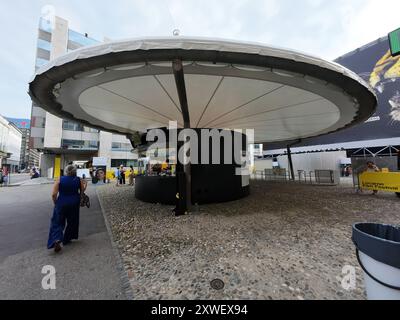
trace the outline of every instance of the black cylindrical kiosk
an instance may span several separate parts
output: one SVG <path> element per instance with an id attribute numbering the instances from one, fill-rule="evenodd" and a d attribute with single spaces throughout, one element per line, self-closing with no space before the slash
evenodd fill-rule
<path id="1" fill-rule="evenodd" d="M 202 161 L 202 145 L 205 135 L 202 136 L 202 130 L 208 130 L 210 133 L 212 129 L 192 129 L 197 133 L 198 141 L 198 150 L 199 160 L 197 164 L 191 164 L 191 194 L 192 204 L 203 204 L 233 201 L 248 196 L 250 192 L 249 179 L 249 174 L 242 176 L 240 170 L 242 163 L 237 163 L 247 148 L 247 139 L 244 134 L 232 131 L 222 130 L 218 130 L 220 140 L 218 141 L 210 137 L 208 142 L 209 150 L 209 156 L 208 163 L 204 163 L 204 153 Z M 135 193 L 136 198 L 143 201 L 153 203 L 158 203 L 170 205 L 176 204 L 176 177 L 146 176 L 136 178 Z M 215 164 L 215 152 L 220 152 L 220 161 Z M 240 147 L 235 147 L 235 137 L 239 142 Z M 232 152 L 225 152 L 228 147 Z M 229 138 L 231 141 L 225 140 Z"/>

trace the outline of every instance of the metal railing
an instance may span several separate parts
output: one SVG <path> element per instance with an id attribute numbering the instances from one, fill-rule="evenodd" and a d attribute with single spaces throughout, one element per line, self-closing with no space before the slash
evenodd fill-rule
<path id="1" fill-rule="evenodd" d="M 293 181 L 286 169 L 267 169 L 265 170 L 260 170 L 256 171 L 252 174 L 252 178 L 256 180 L 270 181 L 275 182 L 290 182 L 303 184 L 328 185 L 338 185 L 340 182 L 340 178 L 337 173 L 333 170 L 314 170 L 308 172 L 304 170 L 298 170 L 297 175 Z"/>

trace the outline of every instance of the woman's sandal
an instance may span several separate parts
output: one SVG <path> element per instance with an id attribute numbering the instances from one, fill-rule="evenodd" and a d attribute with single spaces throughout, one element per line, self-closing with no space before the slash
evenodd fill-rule
<path id="1" fill-rule="evenodd" d="M 58 253 L 62 250 L 61 241 L 57 241 L 55 244 L 54 249 L 55 253 Z"/>

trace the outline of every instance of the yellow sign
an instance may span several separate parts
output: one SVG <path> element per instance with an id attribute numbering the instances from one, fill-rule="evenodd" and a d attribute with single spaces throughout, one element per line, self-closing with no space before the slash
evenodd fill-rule
<path id="1" fill-rule="evenodd" d="M 55 156 L 54 167 L 54 179 L 59 179 L 61 175 L 61 155 L 57 155 Z"/>
<path id="2" fill-rule="evenodd" d="M 112 169 L 108 168 L 107 170 L 106 179 L 111 180 L 112 180 L 116 179 L 114 169 Z M 131 170 L 130 170 L 126 172 L 126 178 L 128 178 L 130 176 L 131 172 Z M 134 175 L 138 175 L 139 173 L 138 169 L 134 169 Z M 142 172 L 143 173 L 144 173 L 143 169 Z"/>
<path id="3" fill-rule="evenodd" d="M 359 183 L 361 189 L 373 190 L 400 193 L 400 173 L 396 172 L 380 173 L 382 172 L 373 173 L 375 172 L 363 172 L 359 177 Z"/>

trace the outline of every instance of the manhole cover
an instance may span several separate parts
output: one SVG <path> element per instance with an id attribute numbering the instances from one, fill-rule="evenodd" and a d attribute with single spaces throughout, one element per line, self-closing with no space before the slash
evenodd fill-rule
<path id="1" fill-rule="evenodd" d="M 211 287 L 215 290 L 220 290 L 224 289 L 225 285 L 225 284 L 222 280 L 218 279 L 217 279 L 211 281 Z"/>

